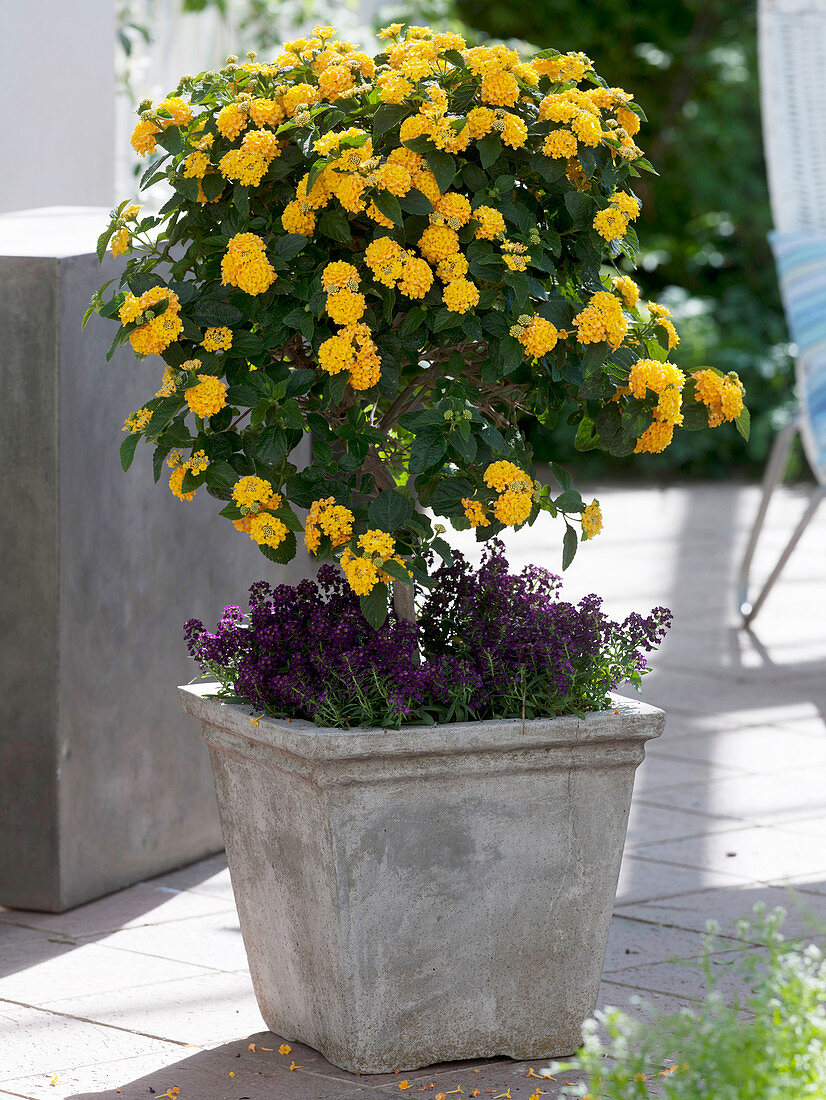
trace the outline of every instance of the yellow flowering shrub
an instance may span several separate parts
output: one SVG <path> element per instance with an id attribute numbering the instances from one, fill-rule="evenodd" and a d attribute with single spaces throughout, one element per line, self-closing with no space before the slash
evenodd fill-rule
<path id="1" fill-rule="evenodd" d="M 299 535 L 315 558 L 338 560 L 374 623 L 387 612 L 388 582 L 428 584 L 433 550 L 449 559 L 450 549 L 424 509 L 484 539 L 534 521 L 542 511 L 563 519 L 563 567 L 571 561 L 579 540 L 600 532 L 599 505 L 585 505 L 564 469 L 551 467 L 558 488 L 536 483 L 524 431 L 533 418 L 547 425 L 561 413 L 576 426 L 576 445 L 621 455 L 664 449 L 675 431 L 748 421 L 739 380 L 707 368 L 686 379 L 666 360 L 678 337 L 666 308 L 642 299 L 630 273 L 637 257 L 635 180 L 651 167 L 637 143 L 644 115 L 629 93 L 605 83 L 586 56 L 548 49 L 527 60 L 502 44 L 468 47 L 459 34 L 393 24 L 380 33 L 383 51 L 374 59 L 321 26 L 268 61 L 228 59 L 223 68 L 188 77 L 158 106 L 143 102 L 131 144 L 150 161 L 141 185 L 165 179 L 173 195 L 156 215 L 125 202 L 114 211 L 97 249 L 127 257 L 120 286 L 95 295 L 89 309 L 119 323 L 111 351 L 128 341 L 138 357 L 162 356 L 164 374 L 150 364 L 152 399 L 129 418 L 120 458 L 127 469 L 141 438 L 153 446 L 155 475 L 173 454 L 171 490 L 185 500 L 201 486 L 224 505 L 220 513 L 276 563 L 290 561 Z M 308 432 L 315 442 L 311 464 L 298 470 L 291 454 Z"/>

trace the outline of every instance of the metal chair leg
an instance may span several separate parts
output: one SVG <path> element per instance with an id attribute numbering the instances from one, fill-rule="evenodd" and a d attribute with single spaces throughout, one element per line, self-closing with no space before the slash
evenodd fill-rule
<path id="1" fill-rule="evenodd" d="M 743 614 L 744 625 L 749 625 L 754 619 L 793 551 L 808 524 L 814 515 L 819 505 L 826 495 L 826 486 L 820 486 L 812 491 L 807 507 L 803 515 L 781 555 L 754 602 Z"/>
<path id="2" fill-rule="evenodd" d="M 788 455 L 794 436 L 799 430 L 799 421 L 797 416 L 778 432 L 771 450 L 764 477 L 761 502 L 751 531 L 738 576 L 737 605 L 744 622 L 748 623 L 756 614 L 756 610 L 748 596 L 750 571 L 753 558 L 773 491 L 782 478 Z M 760 594 L 760 602 L 765 599 L 765 588 Z"/>

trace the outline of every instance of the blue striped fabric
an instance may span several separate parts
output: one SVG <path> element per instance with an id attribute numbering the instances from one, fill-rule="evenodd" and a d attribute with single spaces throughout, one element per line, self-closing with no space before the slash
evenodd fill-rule
<path id="1" fill-rule="evenodd" d="M 826 483 L 826 239 L 801 232 L 788 233 L 772 232 L 769 237 L 775 258 L 786 316 L 791 336 L 798 347 L 796 366 L 797 382 L 801 411 L 802 436 L 808 459 L 819 482 Z"/>

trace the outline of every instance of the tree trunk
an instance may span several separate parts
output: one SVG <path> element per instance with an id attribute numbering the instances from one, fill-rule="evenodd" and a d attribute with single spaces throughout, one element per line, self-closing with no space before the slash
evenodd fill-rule
<path id="1" fill-rule="evenodd" d="M 400 620 L 404 620 L 412 622 L 416 621 L 414 598 L 415 594 L 415 585 L 395 580 L 392 585 L 393 595 L 393 603 L 395 611 Z"/>

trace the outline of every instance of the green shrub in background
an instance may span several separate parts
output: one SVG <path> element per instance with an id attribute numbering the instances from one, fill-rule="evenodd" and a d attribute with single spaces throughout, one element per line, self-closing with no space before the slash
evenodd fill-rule
<path id="1" fill-rule="evenodd" d="M 502 0 L 411 0 L 382 9 L 383 16 L 458 27 L 470 37 L 516 38 L 531 42 L 551 37 L 561 50 L 580 50 L 597 59 L 608 83 L 624 87 L 647 106 L 648 120 L 640 137 L 662 177 L 643 181 L 640 237 L 647 243 L 642 262 L 647 293 L 671 306 L 683 341 L 671 358 L 686 372 L 711 362 L 722 371 L 736 370 L 747 386 L 753 430 L 748 444 L 731 433 L 690 441 L 690 452 L 679 440 L 663 455 L 635 456 L 633 475 L 670 476 L 675 472 L 704 477 L 731 476 L 732 471 L 753 475 L 760 472 L 775 432 L 793 406 L 793 374 L 774 266 L 765 235 L 771 226 L 761 139 L 756 52 L 756 5 L 729 0 L 688 0 L 664 5 L 653 0 L 592 0 L 587 5 L 569 0 L 538 0 L 521 5 Z M 575 453 L 562 415 L 555 430 L 536 428 L 530 432 L 536 458 L 570 464 L 581 477 L 613 476 L 631 463 L 611 459 L 610 470 L 600 452 Z M 808 473 L 799 454 L 789 473 Z"/>
<path id="2" fill-rule="evenodd" d="M 585 1025 L 585 1044 L 576 1061 L 551 1066 L 551 1072 L 585 1072 L 589 1083 L 564 1087 L 562 1095 L 587 1097 L 591 1100 L 643 1100 L 654 1096 L 685 1100 L 796 1100 L 826 1097 L 826 963 L 819 948 L 785 940 L 781 931 L 784 915 L 780 908 L 769 914 L 758 904 L 753 919 L 737 922 L 739 952 L 732 962 L 714 953 L 727 950 L 732 942 L 719 940 L 712 921 L 707 931 L 701 963 L 709 986 L 704 1003 L 676 1014 L 633 1018 L 618 1009 L 607 1009 Z M 725 965 L 734 972 L 745 992 L 739 1002 L 727 1003 L 715 986 Z M 599 1037 L 600 1024 L 607 1038 Z"/>

